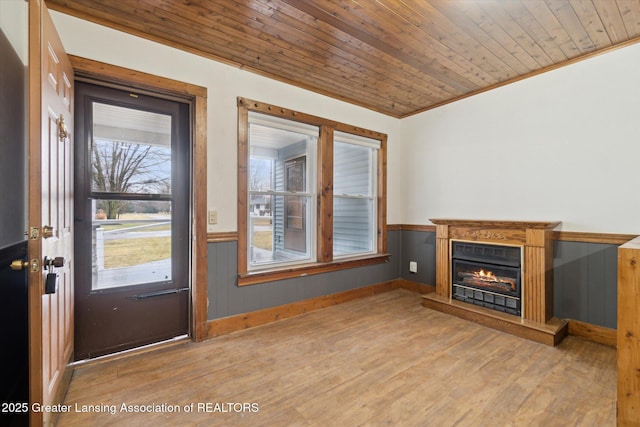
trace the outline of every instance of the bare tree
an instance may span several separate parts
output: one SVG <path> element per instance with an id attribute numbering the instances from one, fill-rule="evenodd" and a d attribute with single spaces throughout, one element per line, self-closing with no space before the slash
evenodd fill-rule
<path id="1" fill-rule="evenodd" d="M 170 166 L 171 152 L 169 147 L 113 141 L 107 141 L 95 140 L 92 149 L 92 179 L 93 191 L 119 194 L 120 193 L 154 193 L 166 194 L 170 193 Z M 126 207 L 127 202 L 122 200 L 104 200 L 102 206 L 108 219 L 117 219 Z"/>
<path id="2" fill-rule="evenodd" d="M 255 158 L 251 158 L 250 161 L 249 186 L 250 191 L 266 191 L 271 189 L 272 183 L 272 163 L 270 159 Z"/>

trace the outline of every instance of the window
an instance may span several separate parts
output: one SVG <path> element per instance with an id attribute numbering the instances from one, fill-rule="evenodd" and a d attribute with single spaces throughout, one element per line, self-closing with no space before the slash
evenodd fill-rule
<path id="1" fill-rule="evenodd" d="M 376 184 L 377 156 L 380 146 L 380 141 L 359 137 L 342 132 L 334 132 L 334 156 L 333 165 L 334 169 L 333 236 L 333 252 L 334 258 L 359 254 L 371 253 L 376 251 L 377 209 Z"/>
<path id="2" fill-rule="evenodd" d="M 315 260 L 315 248 L 312 244 L 315 239 L 314 217 L 315 211 L 315 166 L 315 155 L 319 131 L 318 126 L 310 126 L 253 112 L 249 112 L 249 155 L 248 188 L 249 197 L 248 222 L 249 252 L 249 270 L 313 261 Z"/>
<path id="3" fill-rule="evenodd" d="M 386 135 L 343 124 L 270 105 L 238 98 L 238 257 L 239 285 L 249 284 L 386 261 L 386 214 L 385 193 Z"/>
<path id="4" fill-rule="evenodd" d="M 90 149 L 85 155 L 90 171 L 90 188 L 86 198 L 90 204 L 91 239 L 92 281 L 91 291 L 98 291 L 110 288 L 151 283 L 168 283 L 172 277 L 172 260 L 174 256 L 172 238 L 172 171 L 172 115 L 94 101 L 90 105 L 87 121 L 92 124 Z M 145 251 L 140 251 L 141 244 L 145 246 Z"/>

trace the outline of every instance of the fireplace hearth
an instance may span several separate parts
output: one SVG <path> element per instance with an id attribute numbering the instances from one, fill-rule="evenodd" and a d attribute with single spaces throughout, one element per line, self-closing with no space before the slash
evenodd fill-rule
<path id="1" fill-rule="evenodd" d="M 521 248 L 517 247 L 456 241 L 451 242 L 452 281 L 452 298 L 495 310 L 521 316 L 521 269 L 522 261 Z"/>

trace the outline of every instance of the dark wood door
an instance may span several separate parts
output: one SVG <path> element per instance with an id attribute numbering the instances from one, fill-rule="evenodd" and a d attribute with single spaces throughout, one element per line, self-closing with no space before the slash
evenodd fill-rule
<path id="1" fill-rule="evenodd" d="M 60 391 L 64 372 L 73 350 L 74 287 L 73 264 L 73 173 L 73 70 L 44 3 L 33 1 L 30 5 L 29 101 L 30 107 L 29 132 L 29 191 L 28 272 L 30 380 L 30 404 L 52 404 Z M 31 425 L 40 425 L 50 414 L 32 410 L 30 416 Z"/>
<path id="2" fill-rule="evenodd" d="M 76 146 L 76 275 L 78 283 L 76 291 L 76 332 L 75 355 L 76 360 L 96 357 L 188 334 L 189 317 L 190 191 L 190 125 L 188 104 L 145 94 L 82 82 L 76 82 L 76 133 L 83 143 Z"/>
<path id="3" fill-rule="evenodd" d="M 285 249 L 301 252 L 306 252 L 306 197 L 293 195 L 291 196 L 285 196 L 284 240 L 284 245 Z M 285 175 L 285 191 L 302 193 L 306 192 L 306 156 L 302 156 L 297 158 L 286 161 L 284 165 Z"/>

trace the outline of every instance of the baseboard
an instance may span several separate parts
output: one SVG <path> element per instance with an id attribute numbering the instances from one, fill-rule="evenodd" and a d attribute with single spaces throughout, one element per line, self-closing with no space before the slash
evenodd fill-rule
<path id="1" fill-rule="evenodd" d="M 568 324 L 568 334 L 570 335 L 577 336 L 586 340 L 616 348 L 617 346 L 617 330 L 584 322 L 569 319 Z"/>
<path id="2" fill-rule="evenodd" d="M 415 292 L 426 293 L 435 291 L 435 287 L 418 283 L 403 279 L 393 280 L 342 292 L 304 300 L 278 306 L 240 314 L 218 319 L 207 321 L 208 339 L 218 336 L 253 327 L 270 323 L 346 302 L 401 288 Z"/>
<path id="3" fill-rule="evenodd" d="M 416 282 L 411 281 L 406 279 L 401 278 L 394 281 L 398 287 L 411 291 L 422 294 L 426 294 L 430 293 L 435 292 L 436 288 L 432 285 L 428 285 Z"/>

